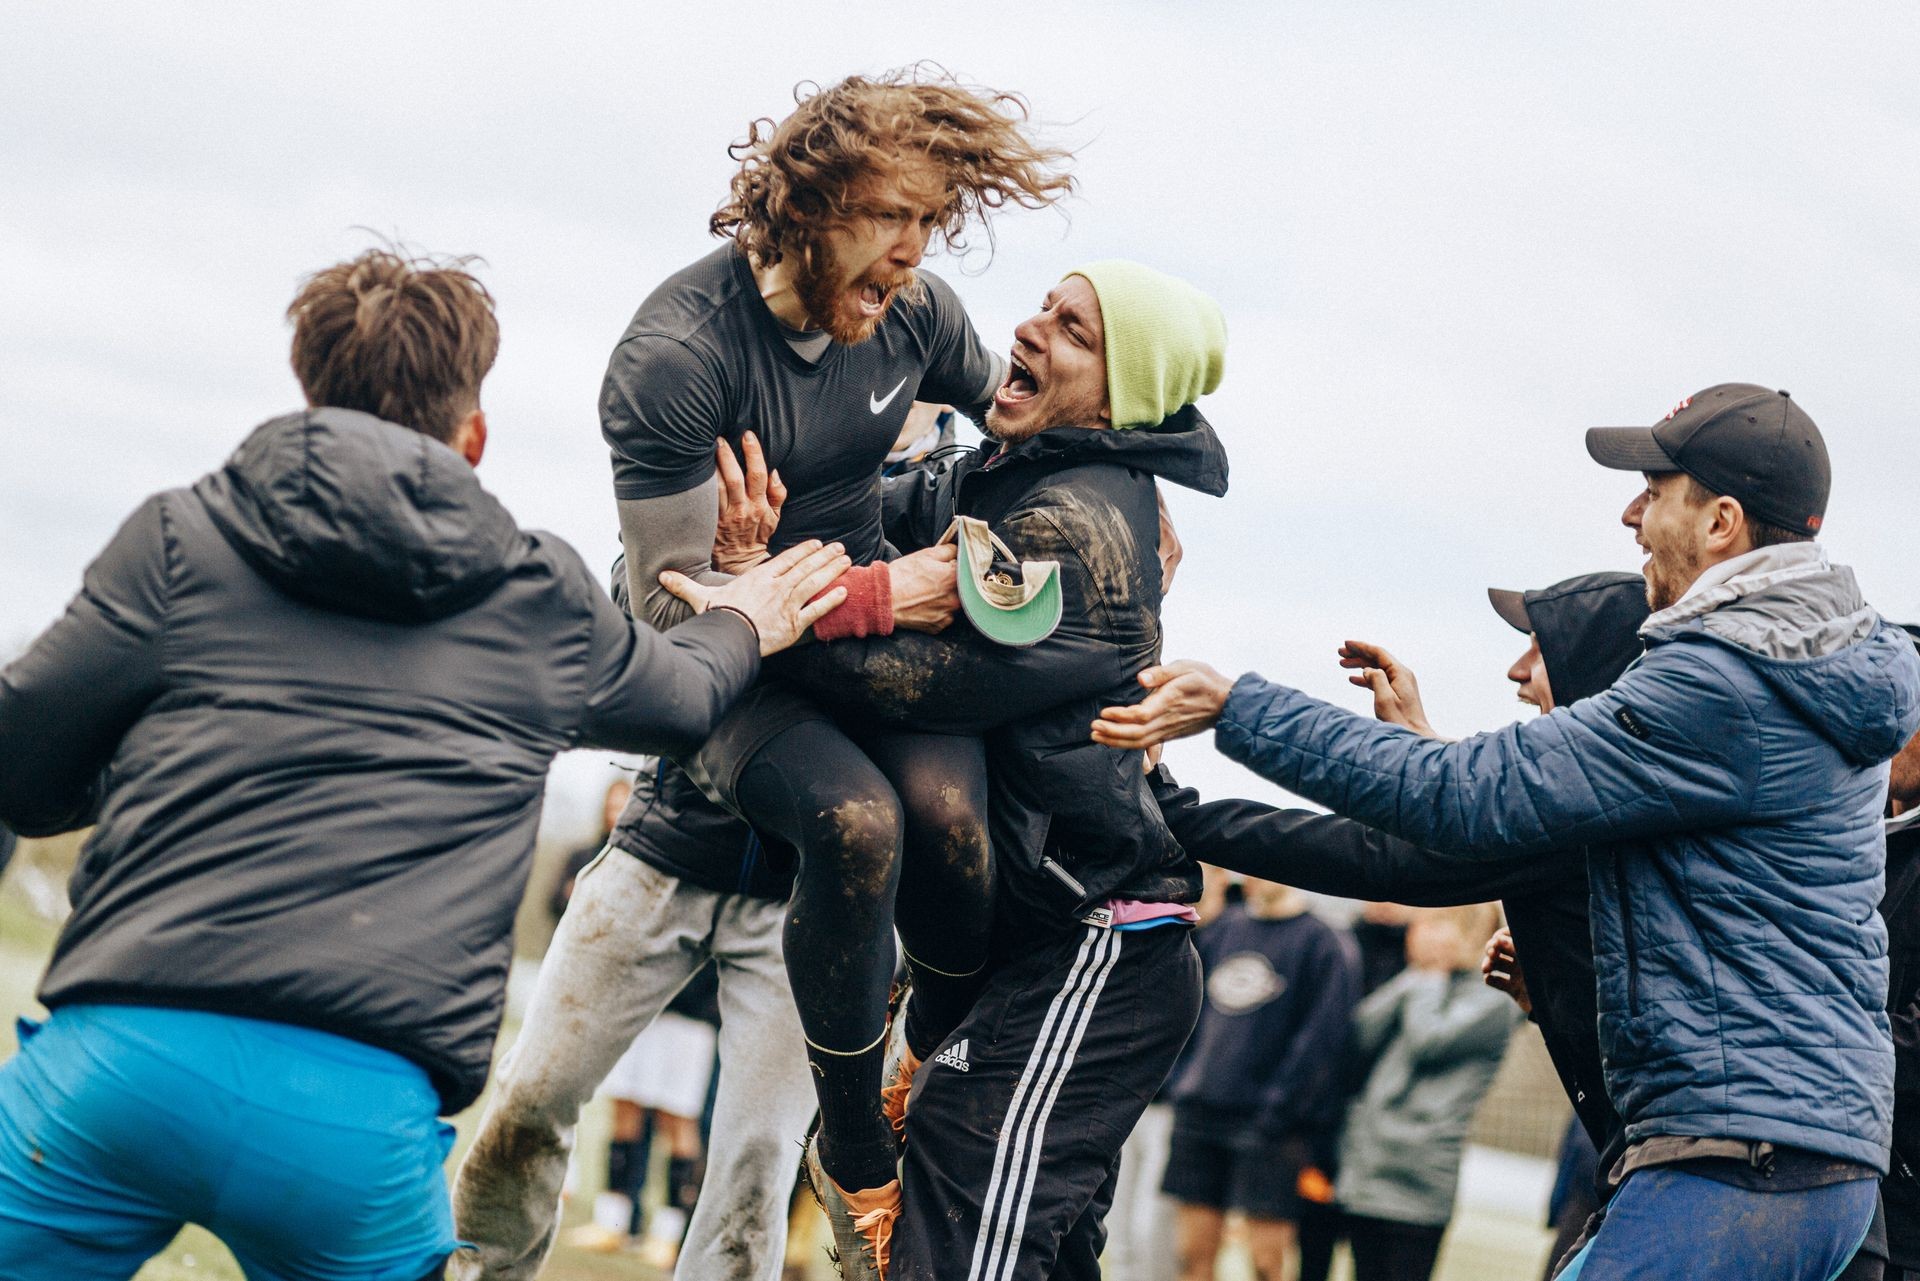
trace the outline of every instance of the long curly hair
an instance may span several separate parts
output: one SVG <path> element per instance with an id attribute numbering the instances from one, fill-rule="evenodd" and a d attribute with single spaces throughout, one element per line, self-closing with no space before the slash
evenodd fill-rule
<path id="1" fill-rule="evenodd" d="M 955 251 L 966 248 L 962 233 L 975 220 L 990 233 L 989 215 L 1010 204 L 1036 210 L 1056 203 L 1075 188 L 1065 169 L 1072 152 L 1042 145 L 1028 135 L 1028 104 L 1016 94 L 963 84 L 942 68 L 925 62 L 872 77 L 852 76 L 826 89 L 804 82 L 795 89 L 797 109 L 783 120 L 756 119 L 728 154 L 739 162 L 727 199 L 709 220 L 714 235 L 732 238 L 760 264 L 770 266 L 793 254 L 803 260 L 824 225 L 863 216 L 861 198 L 872 182 L 915 169 L 937 179 L 934 234 Z"/>

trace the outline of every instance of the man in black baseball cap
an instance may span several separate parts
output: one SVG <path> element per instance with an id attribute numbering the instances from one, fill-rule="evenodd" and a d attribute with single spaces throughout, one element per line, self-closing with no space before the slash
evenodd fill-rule
<path id="1" fill-rule="evenodd" d="M 1738 384 L 1696 394 L 1653 428 L 1591 431 L 1588 448 L 1603 465 L 1645 473 L 1645 487 L 1622 516 L 1644 550 L 1650 616 L 1637 628 L 1646 652 L 1604 690 L 1521 724 L 1447 743 L 1376 723 L 1251 672 L 1233 681 L 1196 663 L 1171 663 L 1140 674 L 1148 699 L 1101 712 L 1095 741 L 1135 749 L 1216 726 L 1215 747 L 1275 784 L 1386 834 L 1453 857 L 1485 863 L 1585 849 L 1599 1044 L 1607 1094 L 1624 1124 L 1625 1148 L 1608 1172 L 1615 1189 L 1603 1221 L 1562 1275 L 1829 1281 L 1865 1239 L 1891 1152 L 1896 1070 L 1889 1020 L 1886 929 L 1873 912 L 1885 885 L 1888 763 L 1920 729 L 1920 660 L 1907 634 L 1881 620 L 1846 567 L 1832 564 L 1817 541 L 1830 481 L 1819 433 L 1785 394 Z M 1522 598 L 1529 626 L 1539 608 Z"/>
<path id="2" fill-rule="evenodd" d="M 1646 473 L 1649 485 L 1622 514 L 1649 558 L 1645 567 L 1651 607 L 1657 611 L 1675 604 L 1711 563 L 1724 559 L 1744 541 L 1746 551 L 1812 539 L 1821 529 L 1831 484 L 1829 457 L 1818 428 L 1786 391 L 1773 391 L 1755 384 L 1725 383 L 1687 397 L 1652 428 L 1592 428 L 1585 435 L 1588 453 L 1604 467 Z"/>

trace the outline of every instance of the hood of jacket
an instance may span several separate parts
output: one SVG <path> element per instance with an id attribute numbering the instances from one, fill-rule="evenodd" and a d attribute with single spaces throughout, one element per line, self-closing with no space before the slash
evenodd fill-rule
<path id="1" fill-rule="evenodd" d="M 1607 572 L 1579 576 L 1523 595 L 1527 617 L 1539 642 L 1555 706 L 1566 706 L 1610 688 L 1645 648 L 1638 630 L 1649 614 L 1644 577 L 1638 574 Z"/>
<path id="2" fill-rule="evenodd" d="M 1641 632 L 1651 643 L 1699 635 L 1738 651 L 1766 684 L 1850 760 L 1869 765 L 1891 758 L 1920 725 L 1920 666 L 1911 640 L 1898 627 L 1885 623 L 1864 600 L 1850 568 L 1832 565 L 1817 542 L 1772 546 L 1713 566 L 1678 603 L 1649 617 Z"/>
<path id="3" fill-rule="evenodd" d="M 480 486 L 471 466 L 453 450 L 423 434 L 357 411 L 321 408 L 269 420 L 248 436 L 226 465 L 193 486 L 225 540 L 257 572 L 294 598 L 339 612 L 392 622 L 423 623 L 459 612 L 486 596 L 503 580 L 522 554 L 523 536 L 503 506 Z"/>
<path id="4" fill-rule="evenodd" d="M 1228 464 L 1225 449 L 1210 424 L 1195 406 L 1188 405 L 1154 427 L 1125 430 L 1069 427 L 1049 428 L 991 457 L 982 470 L 993 470 L 1017 461 L 1068 464 L 1108 462 L 1146 472 L 1174 484 L 1216 497 L 1226 494 L 1228 483 Z"/>

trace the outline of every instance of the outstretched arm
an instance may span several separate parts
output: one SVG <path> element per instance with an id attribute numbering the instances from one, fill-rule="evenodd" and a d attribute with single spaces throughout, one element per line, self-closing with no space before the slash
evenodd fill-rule
<path id="1" fill-rule="evenodd" d="M 124 736 L 162 689 L 161 640 L 167 603 L 166 557 L 169 540 L 163 494 L 147 500 L 128 520 L 86 572 L 81 590 L 60 619 L 0 674 L 0 820 L 26 836 L 50 835 L 92 823 L 102 800 L 102 775 Z"/>
<path id="2" fill-rule="evenodd" d="M 1608 842 L 1725 821 L 1745 813 L 1757 782 L 1758 762 L 1746 748 L 1752 717 L 1743 698 L 1707 656 L 1685 643 L 1658 647 L 1604 693 L 1523 724 L 1445 744 L 1371 721 L 1250 673 L 1233 683 L 1200 663 L 1174 663 L 1140 673 L 1154 692 L 1138 706 L 1106 709 L 1093 728 L 1096 742 L 1142 747 L 1217 725 L 1216 747 L 1265 778 L 1336 811 L 1432 848 L 1487 859 Z M 1718 727 L 1710 736 L 1696 732 L 1701 724 Z"/>
<path id="3" fill-rule="evenodd" d="M 1163 766 L 1152 773 L 1154 796 L 1173 835 L 1195 859 L 1243 874 L 1340 897 L 1423 906 L 1452 906 L 1541 891 L 1583 874 L 1581 868 L 1524 854 L 1493 862 L 1427 849 L 1347 818 L 1300 809 L 1281 809 L 1238 797 L 1203 803 L 1196 790 L 1180 787 Z"/>
<path id="4" fill-rule="evenodd" d="M 625 615 L 589 582 L 585 584 L 592 608 L 589 693 L 578 734 L 579 742 L 626 751 L 682 756 L 694 750 L 759 672 L 759 658 L 791 645 L 815 619 L 838 604 L 844 590 L 826 588 L 849 564 L 837 544 L 824 547 L 812 541 L 799 545 L 716 588 L 702 588 L 696 606 L 701 615 L 664 634 Z"/>

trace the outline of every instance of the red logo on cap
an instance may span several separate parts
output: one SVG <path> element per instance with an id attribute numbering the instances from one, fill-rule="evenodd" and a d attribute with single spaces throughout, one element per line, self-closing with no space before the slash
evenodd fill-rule
<path id="1" fill-rule="evenodd" d="M 1692 396 L 1688 396 L 1673 407 L 1663 421 L 1667 421 L 1672 419 L 1679 413 L 1688 408 L 1691 404 Z"/>
<path id="2" fill-rule="evenodd" d="M 1808 518 L 1806 524 L 1807 528 L 1811 531 L 1818 531 L 1821 527 L 1823 518 L 1819 515 L 1815 515 Z"/>

